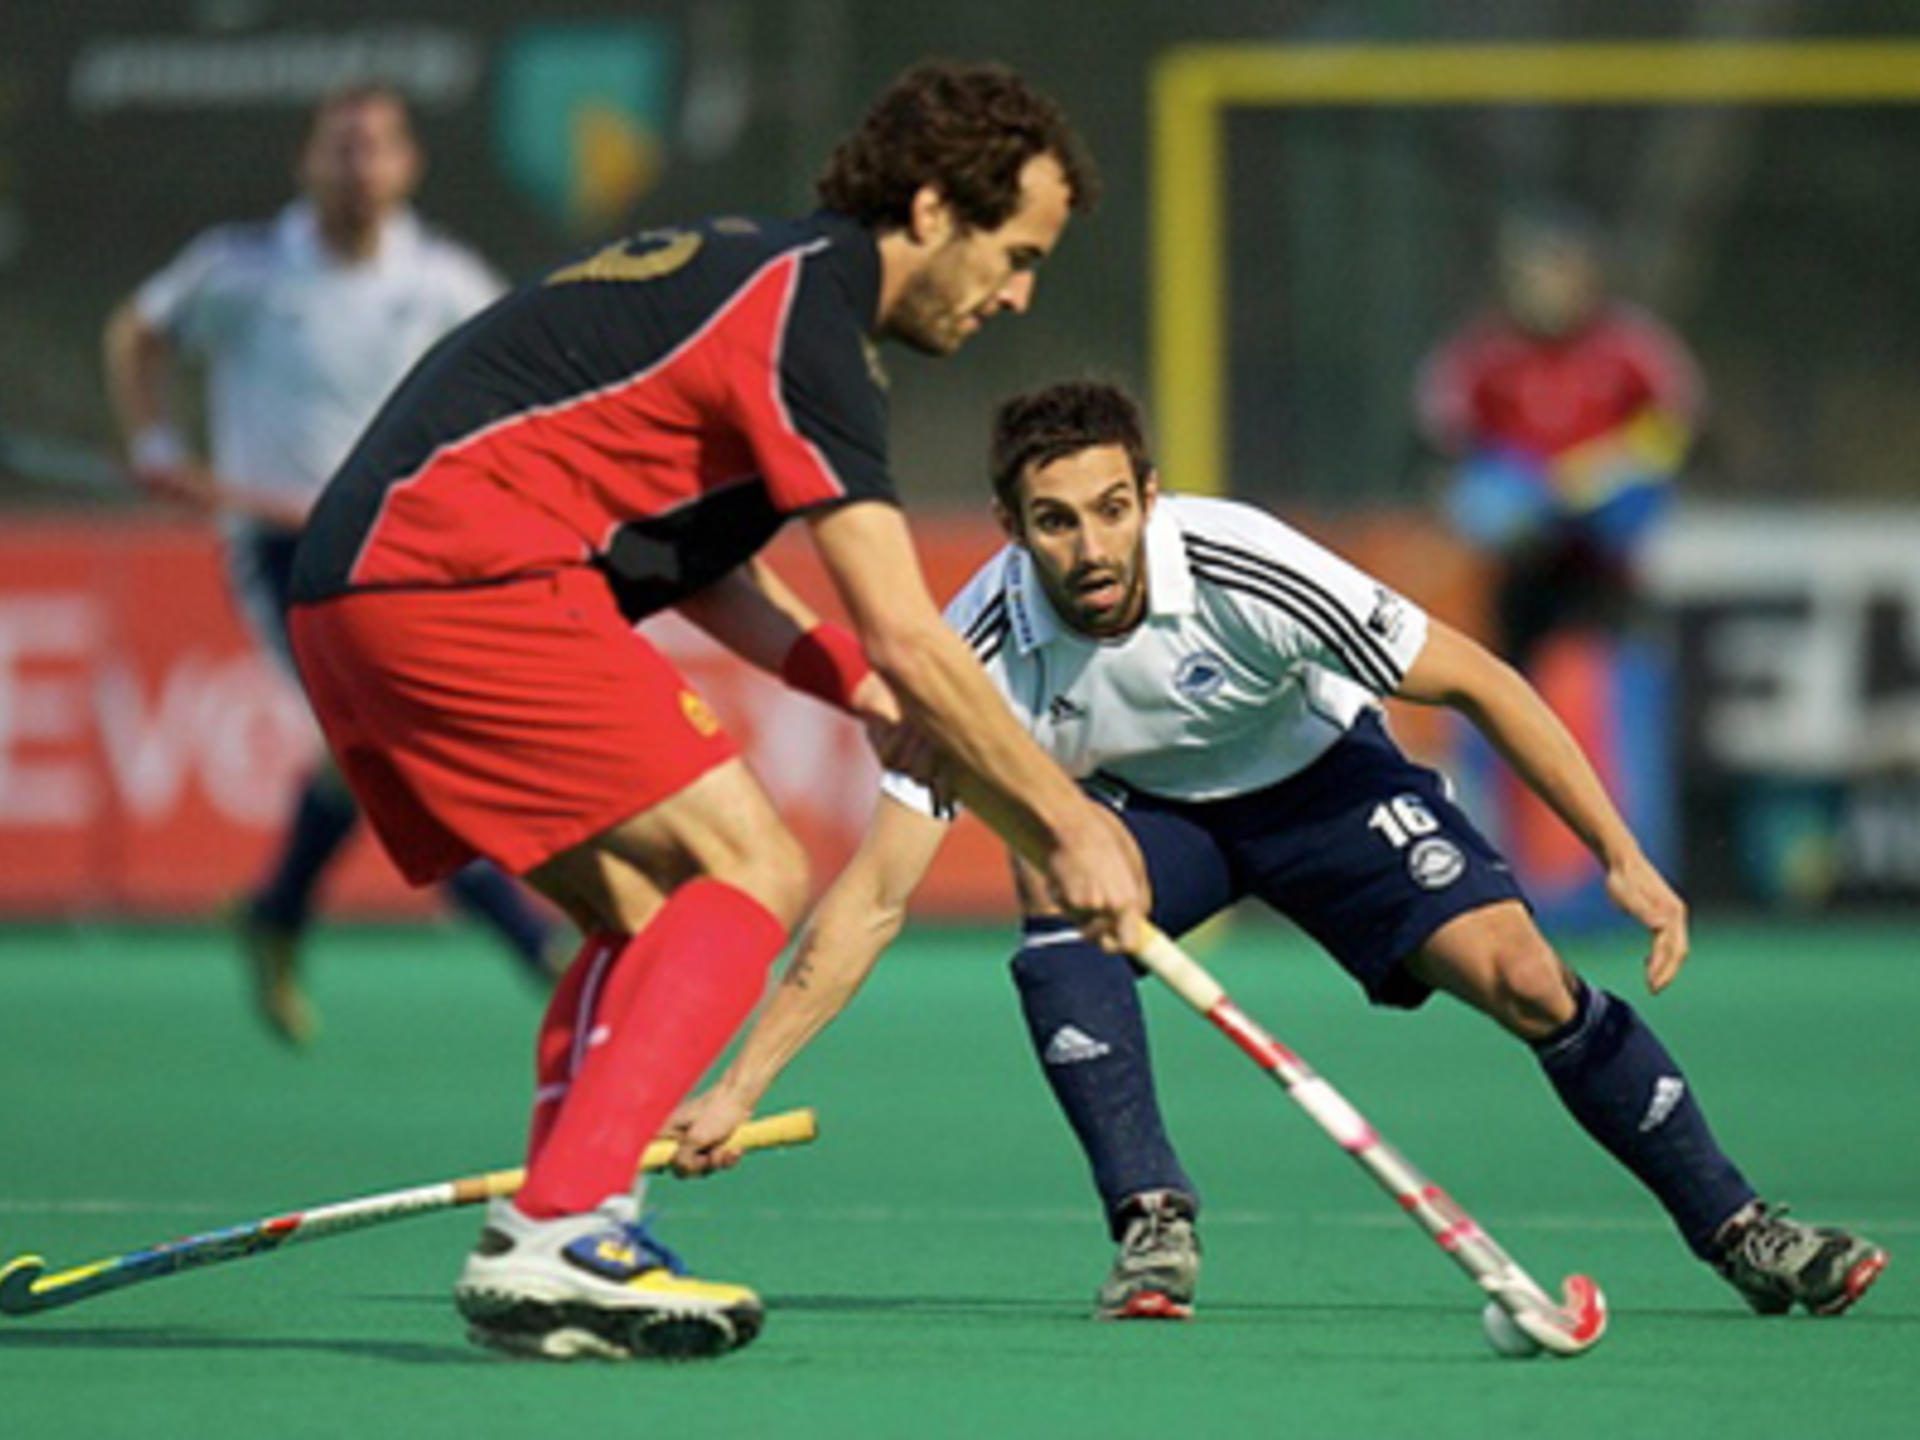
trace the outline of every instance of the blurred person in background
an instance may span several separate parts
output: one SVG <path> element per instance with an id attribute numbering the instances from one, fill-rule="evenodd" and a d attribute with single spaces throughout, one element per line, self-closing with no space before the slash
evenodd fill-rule
<path id="1" fill-rule="evenodd" d="M 146 492 L 218 519 L 226 539 L 229 573 L 237 603 L 258 641 L 292 679 L 284 612 L 293 552 L 313 501 L 392 388 L 428 346 L 500 295 L 502 283 L 475 254 L 425 227 L 408 204 L 424 168 L 405 101 L 389 87 L 364 83 L 323 98 L 312 118 L 295 168 L 301 194 L 271 220 L 215 227 L 199 236 L 112 314 L 104 338 L 106 382 L 134 476 Z M 324 759 L 298 792 L 273 868 L 234 917 L 260 1014 L 276 1035 L 297 1046 L 310 1039 L 316 1021 L 299 979 L 299 953 L 317 885 L 357 825 L 358 810 L 338 771 Z M 478 862 L 446 881 L 449 898 L 492 928 L 530 972 L 549 984 L 550 925 L 510 879 Z M 210 465 L 194 456 L 171 415 L 170 390 L 183 354 L 206 365 Z"/>
<path id="2" fill-rule="evenodd" d="M 1498 232 L 1495 259 L 1497 303 L 1438 346 L 1419 371 L 1415 399 L 1422 437 L 1452 465 L 1443 504 L 1454 531 L 1493 562 L 1493 644 L 1527 675 L 1576 734 L 1655 858 L 1667 859 L 1673 832 L 1669 705 L 1671 663 L 1636 623 L 1639 559 L 1671 505 L 1674 486 L 1702 414 L 1700 372 L 1682 341 L 1654 316 L 1609 295 L 1598 234 L 1583 216 L 1565 209 L 1542 208 L 1510 214 Z M 1471 802 L 1497 831 L 1542 913 L 1554 924 L 1584 928 L 1614 924 L 1600 876 L 1543 805 L 1510 778 L 1475 734 L 1461 732 L 1454 760 Z"/>
<path id="3" fill-rule="evenodd" d="M 1608 295 L 1598 237 L 1586 219 L 1568 210 L 1542 210 L 1512 215 L 1500 227 L 1496 258 L 1498 305 L 1443 342 L 1422 365 L 1414 398 L 1423 439 L 1455 464 L 1444 507 L 1459 534 L 1500 561 L 1496 600 L 1498 647 L 1527 670 L 1547 636 L 1574 625 L 1619 631 L 1631 607 L 1636 556 L 1670 504 L 1672 487 L 1699 422 L 1704 397 L 1698 368 L 1683 342 L 1653 315 Z"/>

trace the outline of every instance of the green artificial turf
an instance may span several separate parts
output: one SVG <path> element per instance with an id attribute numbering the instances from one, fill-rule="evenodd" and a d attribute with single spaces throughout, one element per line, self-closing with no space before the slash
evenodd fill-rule
<path id="1" fill-rule="evenodd" d="M 657 1184 L 663 1234 L 708 1274 L 760 1288 L 771 1312 L 759 1344 L 718 1364 L 679 1366 L 518 1364 L 469 1348 L 447 1298 L 474 1213 L 436 1215 L 144 1285 L 53 1313 L 0 1320 L 0 1434 L 12 1437 L 580 1436 L 633 1433 L 742 1436 L 1479 1436 L 1536 1427 L 1560 1440 L 1582 1437 L 1910 1435 L 1920 1412 L 1920 1267 L 1909 1261 L 1920 1224 L 1920 1068 L 1913 1041 L 1920 982 L 1901 926 L 1702 926 L 1692 969 L 1666 998 L 1642 1001 L 1630 940 L 1573 949 L 1588 976 L 1634 997 L 1687 1067 L 1722 1140 L 1762 1189 L 1808 1217 L 1860 1224 L 1895 1253 L 1871 1299 L 1840 1321 L 1758 1320 L 1684 1251 L 1653 1203 L 1565 1119 L 1529 1056 L 1480 1019 L 1440 1001 L 1415 1016 L 1371 1012 L 1336 969 L 1290 933 L 1249 922 L 1224 937 L 1208 958 L 1246 1009 L 1302 1053 L 1543 1280 L 1588 1270 L 1612 1298 L 1614 1329 L 1596 1352 L 1575 1362 L 1497 1360 L 1479 1338 L 1476 1297 L 1457 1270 L 1242 1056 L 1165 994 L 1149 996 L 1157 1063 L 1171 1126 L 1207 1201 L 1201 1318 L 1191 1324 L 1096 1325 L 1086 1317 L 1110 1250 L 1081 1164 L 1025 1046 L 998 932 L 921 929 L 891 955 L 847 1016 L 787 1075 L 771 1102 L 819 1107 L 822 1139 L 699 1185 Z M 516 1162 L 537 996 L 480 937 L 457 930 L 331 929 L 315 939 L 310 966 L 326 1029 L 311 1054 L 288 1054 L 255 1028 L 217 930 L 47 927 L 0 930 L 0 1258 L 31 1250 L 62 1266 L 317 1202 Z"/>

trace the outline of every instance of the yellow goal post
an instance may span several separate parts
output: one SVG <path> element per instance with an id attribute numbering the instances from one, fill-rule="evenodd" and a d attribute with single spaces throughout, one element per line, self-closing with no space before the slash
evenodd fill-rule
<path id="1" fill-rule="evenodd" d="M 1920 42 L 1902 38 L 1873 40 L 1475 44 L 1316 45 L 1232 44 L 1181 46 L 1161 55 L 1151 78 L 1151 352 L 1155 425 L 1164 472 L 1183 490 L 1218 493 L 1226 489 L 1225 436 L 1229 390 L 1225 352 L 1227 304 L 1225 181 L 1226 114 L 1233 108 L 1551 105 L 1614 106 L 1743 104 L 1781 106 L 1920 103 Z"/>

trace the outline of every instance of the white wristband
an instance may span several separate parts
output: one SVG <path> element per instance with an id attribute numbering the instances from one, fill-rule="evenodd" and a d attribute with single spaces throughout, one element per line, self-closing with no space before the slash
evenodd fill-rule
<path id="1" fill-rule="evenodd" d="M 177 431 L 169 424 L 158 423 L 141 428 L 131 438 L 128 449 L 130 462 L 137 469 L 165 470 L 177 468 L 185 464 L 188 458 L 186 448 Z"/>

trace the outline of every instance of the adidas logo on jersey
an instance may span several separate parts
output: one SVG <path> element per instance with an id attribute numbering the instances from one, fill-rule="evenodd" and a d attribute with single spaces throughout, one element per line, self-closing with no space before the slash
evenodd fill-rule
<path id="1" fill-rule="evenodd" d="M 1056 695 L 1049 701 L 1047 714 L 1050 720 L 1056 724 L 1077 720 L 1085 719 L 1087 712 L 1083 706 L 1064 695 Z"/>
<path id="2" fill-rule="evenodd" d="M 1050 1065 L 1067 1065 L 1091 1061 L 1111 1053 L 1111 1046 L 1089 1035 L 1077 1027 L 1070 1024 L 1063 1026 L 1054 1033 L 1044 1050 L 1044 1062 Z"/>
<path id="3" fill-rule="evenodd" d="M 1376 603 L 1366 622 L 1368 629 L 1388 641 L 1398 641 L 1405 626 L 1407 610 L 1406 604 L 1399 596 L 1382 586 L 1375 586 Z"/>
<path id="4" fill-rule="evenodd" d="M 1656 1082 L 1650 1104 L 1638 1127 L 1641 1133 L 1651 1132 L 1667 1119 L 1682 1101 L 1686 1090 L 1685 1082 L 1677 1076 L 1661 1076 Z"/>

